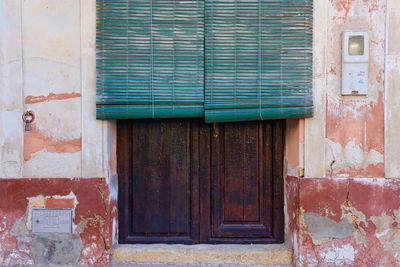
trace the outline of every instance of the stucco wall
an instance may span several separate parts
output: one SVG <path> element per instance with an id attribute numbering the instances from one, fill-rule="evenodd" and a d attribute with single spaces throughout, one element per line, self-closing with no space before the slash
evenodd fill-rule
<path id="1" fill-rule="evenodd" d="M 305 167 L 305 178 L 299 178 L 295 172 L 288 172 L 287 185 L 287 199 L 295 202 L 288 206 L 292 241 L 295 248 L 295 264 L 299 266 L 398 266 L 400 262 L 398 245 L 400 232 L 399 223 L 400 197 L 397 191 L 400 185 L 399 174 L 400 137 L 398 133 L 399 109 L 398 101 L 399 65 L 399 0 L 324 0 L 314 2 L 314 84 L 315 114 L 313 118 L 305 120 L 304 135 L 304 145 L 299 141 L 299 146 L 304 148 L 303 160 L 297 159 L 300 168 Z M 368 96 L 341 96 L 342 46 L 342 34 L 344 30 L 356 31 L 367 30 L 370 36 Z"/>
<path id="2" fill-rule="evenodd" d="M 400 87 L 400 2 L 396 0 L 315 0 L 314 5 L 314 61 L 313 88 L 315 111 L 313 119 L 287 121 L 286 160 L 287 175 L 286 188 L 287 232 L 294 248 L 295 264 L 302 266 L 341 266 L 367 263 L 363 260 L 370 251 L 375 251 L 373 265 L 400 264 L 397 247 L 389 244 L 399 242 L 400 200 L 398 194 L 400 171 L 400 106 L 398 102 Z M 74 208 L 83 218 L 76 218 L 78 233 L 83 245 L 78 262 L 92 266 L 108 252 L 116 233 L 116 221 L 115 122 L 95 121 L 95 0 L 0 0 L 0 186 L 7 183 L 9 202 L 16 201 L 14 208 L 0 206 L 0 262 L 27 264 L 33 260 L 28 247 L 33 241 L 22 225 L 28 226 L 32 199 L 67 198 L 74 194 Z M 369 92 L 367 96 L 341 96 L 341 35 L 344 30 L 368 30 L 370 34 Z M 21 119 L 22 113 L 30 108 L 37 116 L 30 132 L 26 132 Z M 100 201 L 106 196 L 106 209 L 94 208 L 93 213 L 85 213 L 82 208 L 90 198 Z M 88 190 L 86 195 L 75 191 L 81 180 L 102 190 Z M 47 185 L 47 191 L 37 187 L 32 190 L 24 189 L 36 184 Z M 99 224 L 107 225 L 104 232 L 94 231 Z M 345 230 L 341 234 L 332 233 L 331 227 Z M 77 225 L 86 220 L 89 224 Z M 93 235 L 97 241 L 90 241 Z"/>
<path id="3" fill-rule="evenodd" d="M 84 266 L 106 266 L 110 259 L 110 248 L 116 240 L 116 191 L 115 122 L 103 122 L 95 119 L 95 47 L 96 5 L 95 0 L 0 0 L 0 189 L 0 266 L 56 263 L 71 264 L 80 264 Z M 69 208 L 74 211 L 73 232 L 70 236 L 44 235 L 33 235 L 30 231 L 31 208 Z M 21 116 L 25 110 L 33 110 L 36 119 L 31 126 L 31 131 L 25 131 Z"/>
<path id="4" fill-rule="evenodd" d="M 1 92 L 0 99 L 2 115 L 0 133 L 1 160 L 0 177 L 18 178 L 23 177 L 105 177 L 108 173 L 108 158 L 109 152 L 108 139 L 110 123 L 95 120 L 95 1 L 63 0 L 54 1 L 48 0 L 30 0 L 22 1 L 4 0 L 0 2 L 1 22 Z M 32 110 L 36 117 L 30 132 L 24 132 L 21 117 L 24 110 Z"/>
<path id="5" fill-rule="evenodd" d="M 400 176 L 400 137 L 399 133 L 400 127 L 400 104 L 398 100 L 400 96 L 399 94 L 400 90 L 400 33 L 399 29 L 400 25 L 400 1 L 394 0 L 388 0 L 387 23 L 387 33 L 388 39 L 386 45 L 386 69 L 385 73 L 386 81 L 386 109 L 385 111 L 386 117 L 385 147 L 386 151 L 385 158 L 386 165 L 385 163 L 386 176 L 395 178 Z"/>

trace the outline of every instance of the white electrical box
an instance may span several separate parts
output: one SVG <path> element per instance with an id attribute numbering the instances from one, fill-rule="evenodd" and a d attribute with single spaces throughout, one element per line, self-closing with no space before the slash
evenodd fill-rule
<path id="1" fill-rule="evenodd" d="M 369 55 L 369 37 L 368 32 L 361 31 L 357 32 L 345 31 L 343 34 L 343 47 L 342 74 L 342 95 L 367 95 L 368 87 L 368 77 Z"/>

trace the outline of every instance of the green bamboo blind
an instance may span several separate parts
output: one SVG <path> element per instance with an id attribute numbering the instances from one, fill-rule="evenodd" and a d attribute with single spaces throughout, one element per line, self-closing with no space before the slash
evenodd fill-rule
<path id="1" fill-rule="evenodd" d="M 191 117 L 204 117 L 204 1 L 139 0 L 97 0 L 97 117 L 101 119 Z"/>
<path id="2" fill-rule="evenodd" d="M 312 100 L 312 0 L 224 0 L 184 1 L 162 0 L 97 0 L 97 15 L 97 117 L 101 119 L 191 117 L 205 117 L 206 122 L 214 122 L 305 117 L 311 116 L 313 111 Z"/>
<path id="3" fill-rule="evenodd" d="M 312 104 L 312 0 L 205 0 L 205 10 L 206 14 L 205 47 L 205 71 L 206 75 L 205 92 L 205 120 L 209 122 L 252 120 L 272 119 L 311 116 L 313 111 Z"/>

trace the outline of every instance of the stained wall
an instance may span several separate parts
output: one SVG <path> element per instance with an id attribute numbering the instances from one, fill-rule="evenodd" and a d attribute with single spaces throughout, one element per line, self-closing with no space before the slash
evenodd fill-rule
<path id="1" fill-rule="evenodd" d="M 56 253 L 37 259 L 34 246 L 50 246 L 72 242 L 81 249 L 70 252 L 75 256 L 63 261 L 79 263 L 86 266 L 107 265 L 112 246 L 116 241 L 116 191 L 115 122 L 95 121 L 95 0 L 0 0 L 0 265 L 29 265 L 35 261 L 54 262 L 59 259 Z M 298 266 L 399 266 L 399 209 L 400 147 L 399 122 L 400 106 L 398 102 L 400 54 L 400 2 L 396 0 L 314 0 L 313 87 L 315 111 L 312 119 L 287 121 L 286 150 L 286 190 L 287 238 L 294 250 L 294 264 Z M 344 30 L 368 30 L 370 35 L 368 96 L 341 96 L 341 38 Z M 30 232 L 31 208 L 70 208 L 74 210 L 74 235 L 68 240 L 55 236 L 39 238 Z M 25 131 L 20 115 L 27 110 L 32 110 L 36 116 L 30 132 Z"/>
<path id="2" fill-rule="evenodd" d="M 110 259 L 111 247 L 116 241 L 117 228 L 116 191 L 115 122 L 103 122 L 95 119 L 95 50 L 96 4 L 94 0 L 1 0 L 0 5 L 0 266 L 23 266 L 54 263 L 67 264 L 80 264 L 84 266 L 107 266 Z M 31 211 L 36 208 L 73 209 L 73 230 L 71 235 L 43 234 L 31 234 Z M 36 115 L 30 131 L 23 130 L 22 113 L 30 109 Z"/>
<path id="3" fill-rule="evenodd" d="M 395 0 L 323 0 L 314 2 L 314 91 L 315 114 L 313 118 L 304 120 L 304 129 L 300 129 L 299 137 L 304 130 L 304 143 L 299 142 L 299 146 L 304 151 L 290 166 L 286 183 L 288 207 L 288 215 L 291 227 L 290 236 L 295 250 L 294 265 L 299 266 L 398 266 L 400 262 L 398 244 L 400 231 L 399 224 L 400 197 L 398 190 L 400 185 L 399 160 L 400 150 L 398 128 L 399 107 L 397 102 L 399 74 L 399 39 L 398 29 L 400 2 Z M 368 31 L 370 36 L 368 96 L 341 96 L 342 66 L 342 31 Z M 291 170 L 304 168 L 304 177 Z M 298 128 L 303 124 L 299 121 Z"/>

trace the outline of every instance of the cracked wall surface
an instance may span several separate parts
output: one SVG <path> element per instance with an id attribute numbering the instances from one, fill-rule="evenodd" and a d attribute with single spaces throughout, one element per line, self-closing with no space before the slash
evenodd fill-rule
<path id="1" fill-rule="evenodd" d="M 73 262 L 86 266 L 108 266 L 110 248 L 117 242 L 117 218 L 116 123 L 95 120 L 96 55 L 95 44 L 96 0 L 1 0 L 0 7 L 0 265 L 26 265 L 54 263 L 67 264 Z M 295 266 L 399 266 L 399 225 L 400 215 L 399 184 L 396 179 L 400 177 L 400 106 L 399 102 L 400 56 L 400 0 L 319 0 L 314 2 L 313 74 L 314 117 L 306 120 L 287 119 L 285 158 L 286 174 L 286 236 L 293 246 Z M 342 34 L 344 30 L 367 30 L 370 35 L 368 96 L 341 96 Z M 74 210 L 74 232 L 69 236 L 34 236 L 29 229 L 30 210 L 34 208 L 68 208 Z M 29 133 L 25 131 L 20 115 L 29 108 L 37 115 Z M 74 257 L 66 258 L 58 256 L 60 250 L 69 250 Z M 35 253 L 45 248 L 46 254 Z"/>
<path id="2" fill-rule="evenodd" d="M 328 2 L 327 45 L 327 62 L 326 107 L 326 126 L 325 157 L 326 175 L 333 177 L 341 176 L 362 177 L 384 177 L 384 82 L 385 58 L 386 0 L 380 0 L 368 1 L 358 0 L 344 1 L 332 0 Z M 341 96 L 342 48 L 341 50 L 342 35 L 345 30 L 357 31 L 361 30 L 368 31 L 370 35 L 369 66 L 368 94 L 364 97 Z"/>
<path id="3" fill-rule="evenodd" d="M 399 252 L 400 230 L 400 182 L 396 179 L 374 178 L 338 179 L 311 179 L 301 179 L 299 185 L 300 198 L 299 211 L 299 223 L 300 233 L 299 240 L 301 244 L 296 260 L 298 266 L 400 266 Z"/>
<path id="4" fill-rule="evenodd" d="M 108 266 L 111 246 L 117 241 L 117 187 L 115 137 L 115 123 L 98 121 L 95 117 L 96 69 L 95 29 L 96 25 L 96 0 L 1 0 L 0 5 L 0 266 L 21 266 L 55 264 L 63 265 L 76 264 L 83 266 Z M 74 231 L 69 235 L 55 233 L 43 235 L 31 234 L 31 211 L 33 209 L 73 209 Z M 25 132 L 21 114 L 30 109 L 36 117 L 29 130 Z"/>
<path id="5" fill-rule="evenodd" d="M 105 179 L 98 178 L 78 179 L 59 179 L 5 179 L 1 180 L 0 194 L 2 198 L 0 205 L 0 266 L 36 266 L 42 264 L 70 264 L 82 266 L 107 266 L 110 259 L 112 243 L 112 219 L 115 214 L 115 204 L 110 204 L 108 185 Z M 31 223 L 31 208 L 50 208 L 63 209 L 67 208 L 73 210 L 73 229 L 71 234 L 41 233 L 34 234 L 30 231 Z"/>
<path id="6" fill-rule="evenodd" d="M 109 143 L 110 124 L 95 119 L 96 69 L 95 29 L 96 25 L 96 0 L 83 1 L 79 0 L 5 0 L 0 3 L 1 34 L 0 54 L 0 178 L 47 178 L 106 177 L 108 173 L 110 154 Z M 31 131 L 24 131 L 22 113 L 30 109 L 35 114 L 35 119 L 31 125 Z"/>
<path id="7" fill-rule="evenodd" d="M 287 178 L 286 189 L 289 193 L 297 190 L 295 197 L 290 199 L 298 209 L 294 209 L 291 221 L 298 226 L 291 228 L 291 239 L 294 246 L 295 266 L 400 266 L 400 253 L 398 246 L 398 211 L 400 204 L 398 190 L 400 183 L 400 150 L 398 88 L 400 76 L 399 69 L 400 41 L 398 28 L 400 19 L 400 2 L 395 0 L 323 0 L 314 2 L 314 90 L 315 113 L 313 118 L 305 120 L 304 139 L 304 158 L 305 178 L 299 178 L 295 172 L 287 173 L 296 177 Z M 344 31 L 368 31 L 370 36 L 368 94 L 364 96 L 341 96 L 342 66 L 342 35 Z"/>

